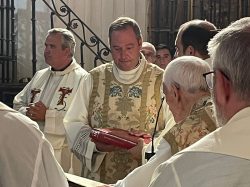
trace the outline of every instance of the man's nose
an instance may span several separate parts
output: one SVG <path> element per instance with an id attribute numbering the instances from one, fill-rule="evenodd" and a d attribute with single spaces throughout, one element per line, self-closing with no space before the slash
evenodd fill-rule
<path id="1" fill-rule="evenodd" d="M 126 49 L 122 49 L 121 52 L 121 57 L 122 59 L 126 59 L 127 55 L 127 50 Z"/>
<path id="2" fill-rule="evenodd" d="M 45 46 L 44 53 L 49 53 L 49 49 L 50 48 L 46 47 Z"/>

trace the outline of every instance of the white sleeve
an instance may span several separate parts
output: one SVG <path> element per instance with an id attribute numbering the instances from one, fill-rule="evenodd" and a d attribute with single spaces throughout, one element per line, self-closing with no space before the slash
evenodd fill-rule
<path id="1" fill-rule="evenodd" d="M 81 80 L 80 84 L 72 102 L 65 116 L 63 121 L 65 129 L 66 134 L 70 148 L 72 148 L 75 140 L 81 128 L 86 125 L 87 126 L 89 125 L 88 118 L 88 108 L 90 95 L 92 91 L 92 78 L 90 74 L 89 74 Z"/>
<path id="2" fill-rule="evenodd" d="M 76 94 L 65 116 L 63 121 L 68 142 L 69 145 L 72 151 L 77 157 L 77 158 L 81 160 L 90 171 L 96 171 L 99 167 L 103 160 L 105 155 L 105 153 L 100 152 L 96 152 L 95 145 L 92 141 L 90 141 L 89 135 L 91 131 L 89 124 L 88 117 L 88 108 L 90 95 L 92 91 L 92 86 L 93 82 L 91 74 L 82 79 Z M 95 154 L 95 156 L 92 155 Z"/>
<path id="3" fill-rule="evenodd" d="M 166 139 L 162 139 L 158 147 L 158 150 L 156 150 L 156 154 L 145 164 L 135 169 L 130 173 L 122 180 L 120 180 L 113 186 L 118 187 L 132 187 L 136 186 L 145 187 L 149 185 L 154 171 L 161 163 L 165 161 L 169 158 L 171 157 L 171 149 L 169 144 L 164 140 Z"/>
<path id="4" fill-rule="evenodd" d="M 68 183 L 65 175 L 61 167 L 57 161 L 56 160 L 53 153 L 53 149 L 52 147 L 47 140 L 43 139 L 41 143 L 41 147 L 38 152 L 36 162 L 36 166 L 34 170 L 34 175 L 33 179 L 32 184 L 31 186 L 42 187 L 48 186 L 49 187 L 53 187 L 57 186 L 64 187 L 68 187 Z"/>
<path id="5" fill-rule="evenodd" d="M 24 89 L 15 96 L 13 102 L 13 109 L 14 109 L 25 115 L 26 115 L 27 107 L 29 102 L 28 99 L 28 95 L 29 91 L 28 91 L 30 88 L 31 80 L 24 88 Z"/>

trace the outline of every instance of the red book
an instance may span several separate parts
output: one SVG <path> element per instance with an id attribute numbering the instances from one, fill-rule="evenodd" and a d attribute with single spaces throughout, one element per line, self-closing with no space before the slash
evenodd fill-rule
<path id="1" fill-rule="evenodd" d="M 122 148 L 129 149 L 137 145 L 138 141 L 139 138 L 143 138 L 145 143 L 149 143 L 151 140 L 151 135 L 144 133 L 137 133 L 124 130 L 115 128 L 105 128 L 103 129 L 92 129 L 90 136 L 94 142 L 102 142 L 108 144 L 117 146 Z"/>

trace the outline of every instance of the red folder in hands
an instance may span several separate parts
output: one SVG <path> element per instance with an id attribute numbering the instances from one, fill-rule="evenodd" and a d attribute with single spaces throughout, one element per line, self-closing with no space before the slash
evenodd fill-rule
<path id="1" fill-rule="evenodd" d="M 139 138 L 143 138 L 145 143 L 149 143 L 151 140 L 151 136 L 150 134 L 134 131 L 128 131 L 120 129 L 114 128 L 95 128 L 91 130 L 90 136 L 93 142 L 100 142 L 116 146 L 127 149 L 129 149 L 137 145 L 138 141 Z"/>

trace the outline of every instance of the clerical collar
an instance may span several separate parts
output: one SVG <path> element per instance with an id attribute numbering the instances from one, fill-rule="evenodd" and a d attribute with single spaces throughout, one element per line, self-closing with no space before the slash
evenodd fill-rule
<path id="1" fill-rule="evenodd" d="M 52 66 L 51 69 L 53 71 L 63 71 L 69 67 L 73 61 L 72 59 L 69 64 L 66 65 L 66 66 L 59 70 L 55 70 Z"/>
<path id="2" fill-rule="evenodd" d="M 136 68 L 129 71 L 123 71 L 118 68 L 114 62 L 113 67 L 113 72 L 116 79 L 120 82 L 124 84 L 130 84 L 136 81 L 140 76 L 144 68 L 145 63 L 144 61 L 140 59 L 140 61 L 136 67 Z"/>

